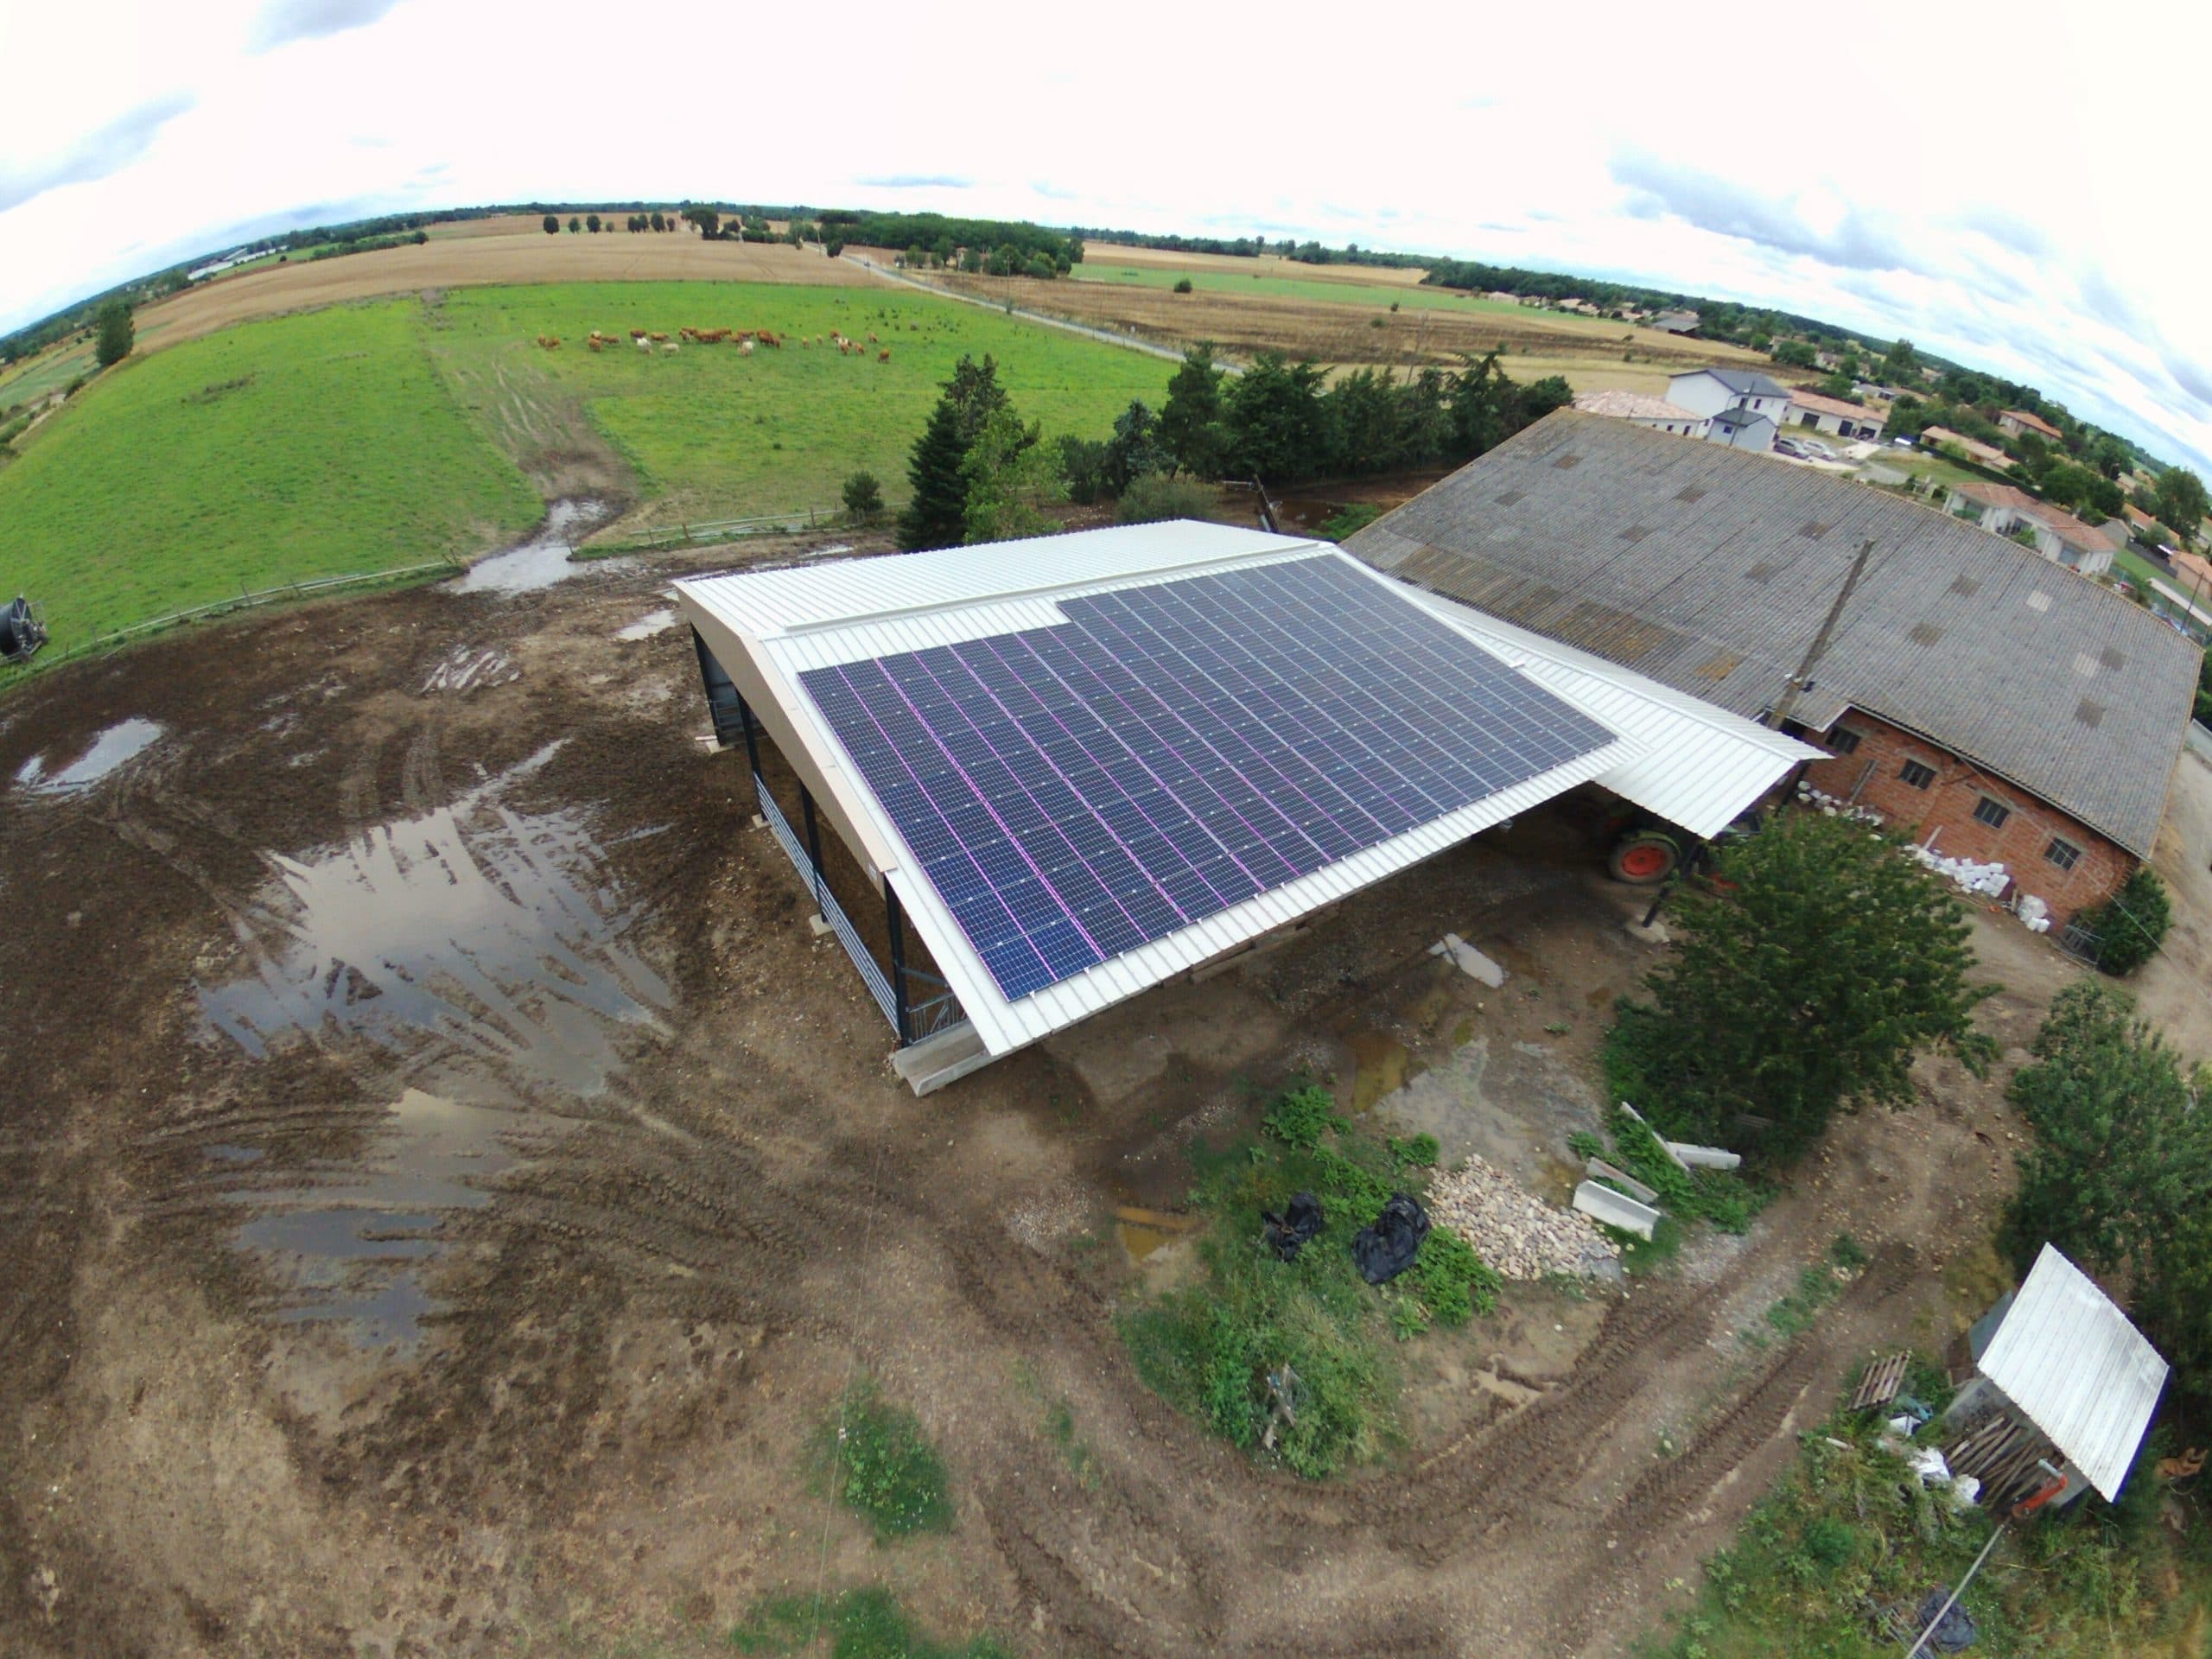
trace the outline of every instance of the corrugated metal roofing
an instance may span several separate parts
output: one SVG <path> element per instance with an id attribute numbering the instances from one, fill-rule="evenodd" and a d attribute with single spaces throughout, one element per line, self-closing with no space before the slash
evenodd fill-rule
<path id="1" fill-rule="evenodd" d="M 1007 1001 L 797 679 L 804 669 L 1052 624 L 1062 599 L 1215 569 L 1313 557 L 1338 560 L 1409 604 L 1426 601 L 1324 544 L 1225 527 L 1181 523 L 1081 533 L 934 553 L 869 558 L 678 582 L 677 597 L 687 611 L 735 634 L 839 809 L 898 855 L 882 871 L 990 1052 L 1002 1055 L 1395 873 L 1582 783 L 1614 772 L 1694 814 L 1717 813 L 1735 785 L 1745 791 L 1718 821 L 1723 823 L 1764 789 L 1749 780 L 1776 758 L 1777 734 L 1717 736 L 1712 725 L 1693 754 L 1678 694 L 1669 693 L 1665 715 L 1618 670 L 1575 666 L 1558 647 L 1538 640 L 1497 644 L 1454 617 L 1483 645 L 1619 734 L 1618 741 L 1575 761 L 1225 910 L 1015 1001 Z M 1670 757 L 1648 755 L 1645 733 L 1685 744 L 1681 785 L 1667 795 L 1656 781 Z M 1716 753 L 1732 741 L 1745 753 L 1725 766 Z"/>
<path id="2" fill-rule="evenodd" d="M 2120 597 L 1997 536 L 1878 490 L 1717 444 L 1692 444 L 1631 424 L 1560 410 L 1351 538 L 1346 550 L 1388 572 L 1755 720 L 1783 696 L 1865 541 L 1877 547 L 1796 712 L 1815 731 L 1853 705 L 1917 732 L 2051 803 L 2141 857 L 2150 855 L 2192 707 L 2199 653 L 2183 637 Z"/>
<path id="3" fill-rule="evenodd" d="M 1566 700 L 1643 744 L 1644 752 L 1597 776 L 1593 781 L 1700 836 L 1716 836 L 1800 761 L 1824 759 L 1826 753 L 1592 655 L 1498 620 L 1443 596 L 1414 588 L 1423 601 L 1491 651 Z"/>
<path id="4" fill-rule="evenodd" d="M 2047 1243 L 1980 1362 L 1980 1369 L 2050 1440 L 2109 1502 L 2116 1497 L 2144 1437 L 2169 1371 L 2167 1363 L 2113 1303 L 2062 1253 Z"/>

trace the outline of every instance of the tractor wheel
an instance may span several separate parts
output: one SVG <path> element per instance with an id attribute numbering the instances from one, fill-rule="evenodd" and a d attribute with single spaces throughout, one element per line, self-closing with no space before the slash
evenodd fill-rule
<path id="1" fill-rule="evenodd" d="M 1609 871 L 1615 879 L 1631 885 L 1648 886 L 1661 883 L 1675 871 L 1681 861 L 1681 849 L 1672 838 L 1658 832 L 1644 832 L 1626 836 L 1614 846 L 1608 861 Z"/>

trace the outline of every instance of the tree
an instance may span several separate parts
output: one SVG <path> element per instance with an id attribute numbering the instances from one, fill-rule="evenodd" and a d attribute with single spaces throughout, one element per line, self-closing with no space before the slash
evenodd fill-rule
<path id="1" fill-rule="evenodd" d="M 824 245 L 825 254 L 829 257 L 834 259 L 841 256 L 845 245 L 842 238 L 832 235 Z"/>
<path id="2" fill-rule="evenodd" d="M 1117 518 L 1123 524 L 1179 519 L 1206 520 L 1217 507 L 1212 490 L 1195 479 L 1154 474 L 1135 479 L 1117 503 Z"/>
<path id="3" fill-rule="evenodd" d="M 1783 365 L 1809 369 L 1816 366 L 1816 355 L 1815 348 L 1809 341 L 1798 339 L 1782 340 L 1774 348 L 1771 359 Z"/>
<path id="4" fill-rule="evenodd" d="M 1573 389 L 1563 376 L 1554 375 L 1539 379 L 1519 390 L 1516 400 L 1518 422 L 1514 429 L 1530 424 L 1559 410 L 1571 405 L 1573 400 Z"/>
<path id="5" fill-rule="evenodd" d="M 1329 448 L 1320 395 L 1326 372 L 1309 359 L 1290 364 L 1278 353 L 1262 352 L 1230 389 L 1224 404 L 1230 464 L 1239 475 L 1286 480 L 1313 476 L 1325 465 Z"/>
<path id="6" fill-rule="evenodd" d="M 122 299 L 114 299 L 102 306 L 98 315 L 98 328 L 95 354 L 98 364 L 103 369 L 112 366 L 130 355 L 135 346 L 135 326 L 130 308 Z"/>
<path id="7" fill-rule="evenodd" d="M 2096 475 L 2088 468 L 2069 460 L 2055 458 L 2050 459 L 2037 480 L 2038 488 L 2044 498 L 2062 506 L 2070 508 L 2082 503 L 2098 480 Z"/>
<path id="8" fill-rule="evenodd" d="M 2202 1080 L 2185 1078 L 2178 1056 L 2121 991 L 2086 980 L 2062 990 L 2032 1044 L 2033 1062 L 2017 1072 L 2008 1092 L 2035 1133 L 2028 1149 L 2018 1155 L 2019 1186 L 2008 1209 L 2002 1239 L 2017 1265 L 2024 1270 L 2046 1241 L 2094 1272 L 2124 1277 L 2132 1287 L 2133 1309 L 2188 1390 L 2202 1398 L 2212 1379 L 2212 1115 L 2199 1107 Z"/>
<path id="9" fill-rule="evenodd" d="M 557 234 L 560 228 L 559 221 L 556 216 L 551 213 L 546 213 L 543 219 L 543 228 L 545 233 L 551 235 Z"/>
<path id="10" fill-rule="evenodd" d="M 2173 467 L 2160 474 L 2156 482 L 2157 517 L 2181 537 L 2184 545 L 2196 540 L 2202 518 L 2212 512 L 2212 502 L 2208 502 L 2205 486 L 2197 475 L 2185 467 Z"/>
<path id="11" fill-rule="evenodd" d="M 941 384 L 944 396 L 954 404 L 958 418 L 957 430 L 963 448 L 972 443 L 991 416 L 1001 410 L 1011 407 L 1008 397 L 997 382 L 995 357 L 987 353 L 979 365 L 966 353 L 959 359 L 949 381 Z"/>
<path id="12" fill-rule="evenodd" d="M 1113 435 L 1106 447 L 1103 480 L 1107 493 L 1118 496 L 1139 476 L 1168 470 L 1172 461 L 1159 441 L 1160 419 L 1141 401 L 1134 400 L 1114 423 Z"/>
<path id="13" fill-rule="evenodd" d="M 884 506 L 880 482 L 871 472 L 861 470 L 852 474 L 845 480 L 842 489 L 842 499 L 847 511 L 859 522 L 868 523 L 879 517 Z"/>
<path id="14" fill-rule="evenodd" d="M 1487 452 L 1516 430 L 1514 397 L 1516 387 L 1499 365 L 1497 353 L 1493 352 L 1467 366 L 1455 381 L 1448 402 L 1456 457 L 1469 460 Z"/>
<path id="15" fill-rule="evenodd" d="M 720 213 L 710 208 L 696 207 L 684 209 L 682 217 L 696 226 L 702 238 L 712 239 L 719 234 L 721 223 Z"/>
<path id="16" fill-rule="evenodd" d="M 581 230 L 581 222 L 577 217 L 572 215 L 567 221 L 566 228 L 571 233 L 579 233 Z"/>
<path id="17" fill-rule="evenodd" d="M 1191 278 L 1185 276 L 1178 279 L 1173 286 L 1173 292 L 1179 295 L 1187 295 L 1194 292 L 1194 285 Z"/>
<path id="18" fill-rule="evenodd" d="M 1745 1115 L 1769 1123 L 1761 1151 L 1777 1162 L 1796 1155 L 1818 1136 L 1835 1112 L 1867 1102 L 1901 1107 L 1910 1100 L 1910 1066 L 1923 1049 L 1948 1048 L 1979 1076 L 1994 1053 L 1994 1043 L 1972 1026 L 1972 1009 L 1996 988 L 1968 985 L 1974 958 L 1962 905 L 1926 870 L 1901 855 L 1896 840 L 1847 818 L 1786 810 L 1754 836 L 1722 842 L 1713 892 L 1685 889 L 1676 900 L 1675 956 L 1645 981 L 1651 1001 L 1620 1004 L 1604 1054 L 1609 1085 L 1671 1133 L 1728 1136 Z"/>
<path id="19" fill-rule="evenodd" d="M 2101 476 L 2109 480 L 2117 480 L 2130 467 L 2130 458 L 2126 448 L 2118 439 L 2108 434 L 2100 434 L 2089 445 L 2087 453 L 2088 461 Z"/>
<path id="20" fill-rule="evenodd" d="M 2162 880 L 2146 865 L 2138 867 L 2110 899 L 2083 910 L 2075 918 L 2076 924 L 2097 936 L 2097 966 L 2108 974 L 2124 976 L 2151 958 L 2161 947 L 2172 922 L 2171 899 Z"/>
<path id="21" fill-rule="evenodd" d="M 904 551 L 954 546 L 965 539 L 967 486 L 963 467 L 968 447 L 960 432 L 960 411 L 949 396 L 941 397 L 910 456 L 908 473 L 912 494 L 896 526 L 896 543 Z"/>
<path id="22" fill-rule="evenodd" d="M 1051 533 L 1060 529 L 1059 522 L 1042 510 L 1045 503 L 1065 499 L 1065 490 L 1053 452 L 1042 443 L 1039 425 L 1025 426 L 1010 405 L 1001 404 L 990 414 L 969 446 L 962 467 L 966 490 L 963 508 L 965 541 L 973 544 Z"/>
<path id="23" fill-rule="evenodd" d="M 1920 366 L 1916 349 L 1909 339 L 1899 338 L 1881 361 L 1881 374 L 1885 381 L 1892 385 L 1902 385 L 1916 380 Z"/>
<path id="24" fill-rule="evenodd" d="M 1222 459 L 1224 442 L 1221 429 L 1221 385 L 1224 372 L 1215 365 L 1211 342 L 1202 342 L 1186 348 L 1182 363 L 1171 380 L 1154 433 L 1155 440 L 1170 458 L 1172 468 L 1201 478 L 1216 477 Z"/>
<path id="25" fill-rule="evenodd" d="M 596 213 L 587 215 L 586 223 L 587 232 L 594 234 L 599 233 L 601 229 L 601 220 Z"/>
<path id="26" fill-rule="evenodd" d="M 667 222 L 662 212 L 653 211 L 648 216 L 648 222 L 652 230 L 656 232 L 664 232 L 667 227 Z"/>

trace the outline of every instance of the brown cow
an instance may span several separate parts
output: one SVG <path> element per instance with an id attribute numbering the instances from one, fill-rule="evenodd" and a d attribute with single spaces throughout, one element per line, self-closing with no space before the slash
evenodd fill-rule
<path id="1" fill-rule="evenodd" d="M 892 353 L 888 347 L 880 350 L 877 359 L 879 363 L 888 363 L 891 359 Z"/>
<path id="2" fill-rule="evenodd" d="M 654 332 L 648 336 L 653 343 L 664 343 L 667 341 L 668 337 L 665 333 Z"/>

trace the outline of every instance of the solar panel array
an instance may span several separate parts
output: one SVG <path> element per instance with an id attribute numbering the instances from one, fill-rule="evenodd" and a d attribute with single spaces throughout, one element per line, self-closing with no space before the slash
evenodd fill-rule
<path id="1" fill-rule="evenodd" d="M 1065 624 L 806 671 L 800 678 L 1007 1000 L 1015 1000 L 1600 748 L 1615 734 L 1522 677 L 1415 604 L 1329 555 L 1063 601 Z"/>

